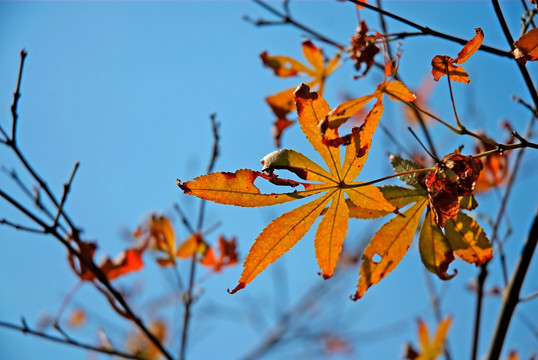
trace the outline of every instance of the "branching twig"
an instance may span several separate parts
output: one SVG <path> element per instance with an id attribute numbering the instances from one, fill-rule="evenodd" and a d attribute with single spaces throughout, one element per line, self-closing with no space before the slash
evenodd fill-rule
<path id="1" fill-rule="evenodd" d="M 53 342 L 69 345 L 79 348 L 89 350 L 96 352 L 110 355 L 117 356 L 128 359 L 143 360 L 145 358 L 135 355 L 126 353 L 116 349 L 109 349 L 92 345 L 75 340 L 71 338 L 59 337 L 47 334 L 43 332 L 34 330 L 28 327 L 26 321 L 22 318 L 22 325 L 18 325 L 2 321 L 0 321 L 0 327 L 6 328 L 35 336 L 40 337 Z"/>
<path id="2" fill-rule="evenodd" d="M 284 6 L 286 13 L 281 12 L 265 2 L 261 0 L 253 0 L 253 1 L 281 19 L 279 22 L 268 22 L 264 20 L 260 20 L 254 21 L 247 17 L 244 18 L 249 21 L 255 25 L 261 26 L 262 25 L 289 24 L 294 26 L 306 32 L 314 37 L 318 40 L 336 47 L 341 50 L 345 48 L 345 46 L 335 41 L 330 39 L 323 35 L 299 22 L 292 18 L 287 5 Z"/>

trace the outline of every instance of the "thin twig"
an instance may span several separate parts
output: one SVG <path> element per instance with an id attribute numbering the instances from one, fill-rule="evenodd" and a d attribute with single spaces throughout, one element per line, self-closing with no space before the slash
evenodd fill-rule
<path id="1" fill-rule="evenodd" d="M 14 93 L 14 98 L 13 103 L 11 107 L 12 119 L 13 119 L 12 128 L 11 142 L 15 145 L 16 139 L 16 134 L 18 115 L 17 111 L 18 103 L 21 95 L 20 92 L 20 87 L 22 76 L 24 63 L 27 53 L 23 48 L 20 53 L 21 58 L 18 76 L 17 84 L 16 89 Z"/>
<path id="2" fill-rule="evenodd" d="M 336 47 L 341 50 L 345 48 L 345 46 L 325 36 L 297 21 L 291 17 L 291 14 L 289 14 L 289 9 L 286 5 L 284 8 L 287 13 L 283 13 L 265 2 L 261 0 L 252 0 L 256 3 L 264 8 L 268 11 L 277 16 L 281 18 L 281 23 L 273 22 L 273 24 L 289 24 L 294 26 L 306 32 L 314 37 L 318 40 Z M 248 17 L 245 19 L 256 25 L 263 25 L 268 24 L 264 21 L 252 21 Z"/>
<path id="3" fill-rule="evenodd" d="M 44 234 L 44 231 L 41 229 L 37 229 L 18 224 L 12 222 L 6 219 L 0 219 L 0 224 L 8 226 L 14 228 L 14 229 L 33 233 Z"/>
<path id="4" fill-rule="evenodd" d="M 73 170 L 69 179 L 67 183 L 64 184 L 64 188 L 62 196 L 60 203 L 58 207 L 57 213 L 54 219 L 54 223 L 53 225 L 55 228 L 58 224 L 58 222 L 60 217 L 63 212 L 63 208 L 69 192 L 76 172 L 80 164 L 77 160 L 74 166 Z"/>
<path id="5" fill-rule="evenodd" d="M 47 334 L 46 333 L 34 330 L 28 327 L 27 323 L 23 319 L 22 325 L 18 325 L 2 321 L 0 321 L 0 327 L 10 329 L 21 332 L 24 334 L 28 334 L 46 339 L 53 342 L 69 345 L 79 348 L 89 350 L 96 352 L 110 355 L 117 356 L 128 359 L 143 360 L 145 358 L 135 355 L 126 353 L 116 349 L 109 349 L 85 343 L 75 340 L 71 338 L 67 339 L 63 337 L 59 337 Z"/>
<path id="6" fill-rule="evenodd" d="M 133 311 L 119 291 L 114 288 L 106 276 L 98 266 L 93 261 L 76 250 L 69 241 L 65 239 L 59 234 L 57 229 L 49 226 L 38 217 L 1 189 L 0 190 L 0 197 L 4 199 L 42 228 L 44 233 L 49 234 L 60 241 L 66 247 L 69 252 L 78 258 L 80 262 L 90 270 L 111 295 L 121 306 L 127 318 L 131 319 L 138 327 L 159 350 L 165 358 L 171 360 L 173 359 L 163 345 L 148 328 L 144 323 Z M 102 288 L 96 286 L 97 290 Z"/>

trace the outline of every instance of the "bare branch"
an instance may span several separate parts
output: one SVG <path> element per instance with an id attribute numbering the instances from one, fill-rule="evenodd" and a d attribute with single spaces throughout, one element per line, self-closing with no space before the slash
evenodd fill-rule
<path id="1" fill-rule="evenodd" d="M 503 295 L 503 301 L 497 322 L 488 353 L 487 358 L 491 360 L 499 358 L 514 310 L 519 302 L 519 294 L 522 286 L 535 250 L 538 242 L 538 211 L 537 211 L 527 239 L 517 263 L 511 280 Z"/>
<path id="2" fill-rule="evenodd" d="M 96 346 L 78 341 L 71 338 L 59 337 L 47 334 L 43 332 L 34 330 L 28 327 L 26 321 L 22 318 L 22 325 L 18 325 L 2 321 L 0 321 L 0 327 L 10 329 L 35 336 L 40 337 L 53 342 L 69 345 L 79 348 L 105 354 L 117 356 L 128 359 L 142 360 L 145 359 L 136 355 L 126 353 L 116 349 L 110 349 Z"/>

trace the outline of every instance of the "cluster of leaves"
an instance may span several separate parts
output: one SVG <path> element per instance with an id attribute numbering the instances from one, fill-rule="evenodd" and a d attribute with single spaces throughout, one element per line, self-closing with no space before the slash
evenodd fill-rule
<path id="1" fill-rule="evenodd" d="M 445 280 L 455 276 L 446 272 L 455 255 L 478 267 L 492 257 L 492 248 L 483 230 L 474 219 L 460 210 L 473 210 L 477 206 L 472 195 L 483 165 L 480 160 L 457 153 L 452 153 L 439 160 L 433 169 L 421 169 L 416 163 L 393 156 L 391 160 L 396 173 L 410 188 L 395 186 L 378 187 L 356 180 L 368 156 L 374 133 L 383 114 L 383 97 L 409 104 L 417 98 L 396 76 L 400 54 L 395 59 L 385 61 L 385 78 L 373 93 L 346 101 L 332 110 L 319 92 L 311 92 L 308 84 L 300 84 L 294 92 L 294 106 L 289 103 L 289 90 L 277 95 L 279 99 L 287 98 L 285 110 L 276 115 L 284 115 L 296 107 L 300 127 L 308 140 L 327 166 L 328 171 L 297 151 L 289 149 L 276 150 L 262 159 L 262 172 L 244 169 L 231 173 L 212 173 L 178 185 L 185 193 L 223 204 L 250 207 L 273 205 L 319 195 L 313 200 L 274 219 L 257 237 L 245 260 L 239 283 L 230 293 L 242 289 L 269 265 L 290 249 L 306 234 L 318 217 L 322 216 L 317 229 L 314 243 L 318 265 L 325 280 L 333 275 L 346 236 L 349 218 L 371 219 L 395 213 L 395 217 L 381 227 L 370 241 L 363 254 L 360 269 L 360 276 L 354 300 L 361 298 L 368 288 L 377 283 L 398 265 L 410 246 L 425 210 L 426 214 L 419 233 L 419 247 L 423 263 L 427 269 Z M 321 52 L 308 41 L 304 41 L 303 48 L 305 56 L 317 71 L 309 70 L 297 61 L 287 57 L 262 55 L 265 64 L 273 69 L 278 76 L 290 76 L 303 72 L 315 77 L 311 84 L 320 85 L 321 90 L 326 75 L 332 71 L 336 56 L 327 68 L 323 66 Z M 468 74 L 455 64 L 466 62 L 479 47 L 483 38 L 483 32 L 477 28 L 475 37 L 468 42 L 456 58 L 437 55 L 432 61 L 434 80 L 445 74 L 452 80 L 468 82 Z M 262 194 L 254 183 L 259 177 L 279 186 L 301 186 L 304 190 L 285 193 Z M 375 103 L 359 127 L 353 127 L 349 134 L 340 136 L 339 127 L 375 99 Z M 364 22 L 352 42 L 362 45 L 363 51 L 382 36 L 366 36 L 367 27 Z M 377 51 L 366 52 L 372 57 L 367 61 L 357 53 L 358 45 L 351 48 L 358 65 L 365 61 L 368 70 L 370 61 Z M 274 170 L 288 170 L 303 181 L 279 178 Z M 267 99 L 273 109 L 284 109 L 271 100 Z M 343 163 L 341 159 L 341 147 L 345 147 Z"/>
<path id="2" fill-rule="evenodd" d="M 152 248 L 163 256 L 157 258 L 156 260 L 159 265 L 164 267 L 176 265 L 176 259 L 190 259 L 194 256 L 197 258 L 200 264 L 216 272 L 220 272 L 223 267 L 236 264 L 238 260 L 238 255 L 236 251 L 236 241 L 234 237 L 228 240 L 220 236 L 218 242 L 218 251 L 213 248 L 205 239 L 201 232 L 195 232 L 180 244 L 176 248 L 176 238 L 175 233 L 169 218 L 156 214 L 152 214 L 147 224 L 139 227 L 134 233 L 135 237 L 143 238 L 143 243 L 149 243 Z"/>

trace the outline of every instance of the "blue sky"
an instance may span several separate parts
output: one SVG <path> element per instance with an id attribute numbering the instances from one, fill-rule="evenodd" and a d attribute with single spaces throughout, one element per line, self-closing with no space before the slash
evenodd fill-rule
<path id="1" fill-rule="evenodd" d="M 10 128 L 10 111 L 22 47 L 28 51 L 19 106 L 19 141 L 28 158 L 58 194 L 77 160 L 81 162 L 66 208 L 83 228 L 88 239 L 98 239 L 101 253 L 113 256 L 128 246 L 124 236 L 154 211 L 174 216 L 172 204 L 177 202 L 195 222 L 199 200 L 183 195 L 175 184 L 176 179 L 189 180 L 205 171 L 211 150 L 210 113 L 215 112 L 220 123 L 221 151 L 215 170 L 232 171 L 242 168 L 260 169 L 259 159 L 275 149 L 271 135 L 272 116 L 263 97 L 298 84 L 301 79 L 279 79 L 262 66 L 259 55 L 262 51 L 302 58 L 300 44 L 305 34 L 291 27 L 278 26 L 257 28 L 243 20 L 241 16 L 272 18 L 264 9 L 249 1 L 106 2 L 0 2 L 0 125 Z M 204 292 L 195 308 L 189 351 L 191 358 L 204 359 L 226 354 L 226 358 L 238 358 L 254 346 L 267 328 L 249 322 L 247 314 L 258 314 L 268 325 L 291 304 L 321 280 L 315 259 L 312 230 L 298 245 L 243 290 L 232 296 L 225 293 L 240 278 L 240 265 L 210 278 L 201 285 Z M 406 341 L 416 342 L 416 317 L 424 317 L 433 328 L 434 321 L 425 286 L 425 275 L 415 243 L 398 268 L 357 303 L 347 300 L 355 288 L 359 268 L 346 271 L 332 288 L 331 300 L 322 304 L 326 317 L 310 319 L 312 328 L 351 329 L 350 337 L 359 358 L 398 358 Z M 65 251 L 55 240 L 0 227 L 0 320 L 16 323 L 23 315 L 32 326 L 45 313 L 53 314 L 76 281 L 67 263 Z M 514 63 L 479 51 L 465 65 L 473 81 L 467 86 L 455 84 L 456 102 L 470 128 L 482 128 L 498 139 L 506 138 L 498 124 L 508 118 L 516 130 L 523 134 L 530 115 L 510 100 L 512 94 L 529 99 Z M 475 26 L 484 29 L 486 45 L 508 49 L 489 2 L 398 2 L 387 2 L 386 8 L 421 24 L 464 38 L 472 38 Z M 455 359 L 469 356 L 475 297 L 464 286 L 478 273 L 474 267 L 457 260 L 459 275 L 447 284 L 433 278 L 436 288 L 444 289 L 443 311 L 454 316 L 450 345 Z M 206 228 L 218 222 L 220 226 L 208 239 L 215 242 L 217 235 L 236 236 L 243 258 L 258 233 L 275 217 L 297 204 L 251 210 L 207 203 Z M 528 150 L 508 208 L 513 232 L 506 245 L 509 270 L 513 267 L 537 205 L 535 154 Z M 357 26 L 356 12 L 350 4 L 326 1 L 296 1 L 290 7 L 298 19 L 330 37 L 346 44 Z M 409 87 L 418 87 L 430 71 L 430 60 L 437 54 L 456 55 L 462 46 L 432 37 L 405 40 L 400 73 Z M 0 328 L 0 358 L 13 359 L 87 359 L 85 351 L 50 343 Z M 72 331 L 75 337 L 95 343 L 98 325 L 120 344 L 129 325 L 109 311 L 106 302 L 87 284 L 77 294 L 72 303 L 88 307 L 91 319 L 86 329 Z M 381 77 L 373 71 L 367 78 L 354 82 L 349 60 L 328 81 L 325 96 L 333 108 L 341 101 L 343 91 L 357 97 L 371 91 Z M 159 295 L 170 293 L 169 274 L 159 270 L 148 256 L 146 270 L 118 280 L 118 284 L 142 283 L 144 288 L 135 301 L 139 306 Z M 514 347 L 527 357 L 538 349 L 537 341 L 520 319 L 537 313 L 536 299 L 522 305 L 509 330 L 506 350 Z M 399 149 L 379 131 L 374 137 L 374 150 L 361 177 L 369 180 L 392 173 L 386 155 Z M 388 105 L 383 121 L 404 145 L 418 147 L 406 129 L 399 105 Z M 430 104 L 444 119 L 453 120 L 446 81 L 435 85 Z M 434 136 L 440 152 L 448 153 L 464 142 L 469 153 L 473 143 L 434 125 Z M 346 242 L 352 248 L 367 240 L 382 223 L 355 222 L 351 225 Z M 488 297 L 485 304 L 484 329 L 480 352 L 484 354 L 501 299 Z M 319 161 L 296 125 L 284 135 L 283 146 L 296 149 Z M 478 197 L 483 227 L 489 233 L 486 216 L 493 216 L 501 192 Z M 520 2 L 508 1 L 501 3 L 516 39 L 519 35 Z M 537 291 L 535 260 L 522 293 L 527 294 Z M 23 222 L 23 217 L 0 201 L 0 217 Z M 22 198 L 22 194 L 2 171 L 0 186 Z M 500 284 L 499 263 L 493 262 L 488 287 Z M 377 16 L 372 12 L 360 12 L 372 29 L 380 30 Z M 16 166 L 14 157 L 2 148 L 0 164 L 8 168 Z M 270 359 L 300 354 L 304 349 L 290 348 Z M 390 32 L 413 30 L 393 21 L 388 22 Z M 178 313 L 168 309 L 160 314 L 172 323 Z M 177 331 L 170 335 L 171 350 L 177 353 Z M 178 241 L 188 235 L 176 220 Z M 534 79 L 538 78 L 537 63 L 527 65 Z M 330 57 L 336 49 L 318 43 Z M 179 270 L 186 275 L 186 263 Z M 154 315 L 144 311 L 147 320 Z"/>

